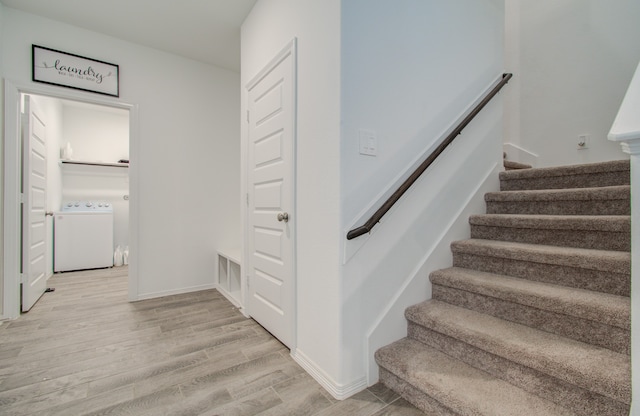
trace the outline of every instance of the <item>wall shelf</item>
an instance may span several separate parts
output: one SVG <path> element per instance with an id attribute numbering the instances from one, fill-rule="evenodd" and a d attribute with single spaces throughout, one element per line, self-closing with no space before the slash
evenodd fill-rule
<path id="1" fill-rule="evenodd" d="M 124 168 L 128 168 L 130 164 L 126 163 L 115 163 L 97 162 L 69 160 L 60 160 L 61 165 L 75 165 L 98 166 L 113 167 Z"/>
<path id="2" fill-rule="evenodd" d="M 241 283 L 241 263 L 240 250 L 218 250 L 218 265 L 217 288 L 226 298 L 238 308 L 242 308 Z"/>

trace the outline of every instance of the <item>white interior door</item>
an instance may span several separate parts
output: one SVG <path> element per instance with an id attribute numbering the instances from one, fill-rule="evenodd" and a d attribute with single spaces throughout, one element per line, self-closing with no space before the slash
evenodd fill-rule
<path id="1" fill-rule="evenodd" d="M 247 173 L 249 198 L 247 215 L 248 239 L 247 246 L 249 275 L 247 305 L 249 314 L 283 343 L 292 349 L 294 340 L 295 316 L 294 232 L 295 228 L 294 196 L 295 90 L 295 41 L 288 46 L 248 86 L 248 154 Z"/>
<path id="2" fill-rule="evenodd" d="M 46 288 L 46 174 L 47 170 L 46 151 L 46 125 L 41 111 L 33 98 L 25 95 L 22 132 L 23 142 L 23 180 L 22 229 L 22 311 L 28 311 L 42 295 Z"/>

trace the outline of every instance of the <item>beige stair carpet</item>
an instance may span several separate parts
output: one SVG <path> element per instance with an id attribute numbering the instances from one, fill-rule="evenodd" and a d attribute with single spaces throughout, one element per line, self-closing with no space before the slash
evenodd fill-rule
<path id="1" fill-rule="evenodd" d="M 628 415 L 631 398 L 630 355 L 630 189 L 629 160 L 550 168 L 529 169 L 505 162 L 506 171 L 500 173 L 501 191 L 486 194 L 487 213 L 470 216 L 471 239 L 452 243 L 453 267 L 431 272 L 432 299 L 408 308 L 405 314 L 408 322 L 407 337 L 377 351 L 376 359 L 380 367 L 380 380 L 429 415 L 578 415 L 601 416 Z"/>

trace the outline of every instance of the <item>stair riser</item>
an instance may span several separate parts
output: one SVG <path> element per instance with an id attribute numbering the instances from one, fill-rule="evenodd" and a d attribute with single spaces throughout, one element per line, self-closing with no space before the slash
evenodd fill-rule
<path id="1" fill-rule="evenodd" d="M 537 281 L 551 283 L 565 286 L 597 291 L 623 296 L 630 296 L 630 274 L 607 271 L 602 271 L 544 263 L 537 263 L 528 261 L 458 252 L 453 251 L 453 266 L 522 278 Z"/>
<path id="2" fill-rule="evenodd" d="M 583 201 L 488 201 L 486 204 L 486 210 L 487 214 L 513 214 L 536 215 L 630 215 L 630 202 L 628 198 L 623 200 Z"/>
<path id="3" fill-rule="evenodd" d="M 408 336 L 464 362 L 536 395 L 568 408 L 581 415 L 590 416 L 617 416 L 628 415 L 629 406 L 613 399 L 584 389 L 533 369 L 521 365 L 477 348 L 464 342 L 416 324 L 409 321 L 408 330 Z"/>
<path id="4" fill-rule="evenodd" d="M 454 288 L 433 284 L 432 289 L 432 298 L 441 301 L 468 309 L 532 327 L 594 345 L 610 349 L 623 354 L 630 354 L 630 331 L 617 327 L 553 312 L 547 311 L 497 298 Z"/>
<path id="5" fill-rule="evenodd" d="M 402 396 L 407 401 L 423 411 L 428 415 L 441 416 L 459 416 L 458 414 L 447 408 L 426 393 L 421 391 L 410 384 L 391 373 L 383 367 L 379 368 L 379 380 L 389 388 Z"/>
<path id="6" fill-rule="evenodd" d="M 521 228 L 478 225 L 471 225 L 471 238 L 547 245 L 567 247 L 582 248 L 603 250 L 630 251 L 630 232 L 616 232 L 585 230 L 545 229 Z"/>
<path id="7" fill-rule="evenodd" d="M 577 188 L 585 188 L 611 186 L 630 185 L 630 176 L 629 171 L 615 171 L 611 172 L 592 173 L 572 175 L 529 178 L 503 178 L 501 175 L 500 184 L 501 191 L 522 190 L 562 189 Z"/>

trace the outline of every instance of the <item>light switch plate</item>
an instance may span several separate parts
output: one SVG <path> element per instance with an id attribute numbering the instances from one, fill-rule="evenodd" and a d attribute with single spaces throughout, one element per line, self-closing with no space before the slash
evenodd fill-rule
<path id="1" fill-rule="evenodd" d="M 363 155 L 372 156 L 376 156 L 378 146 L 376 132 L 371 130 L 359 129 L 359 153 Z"/>

